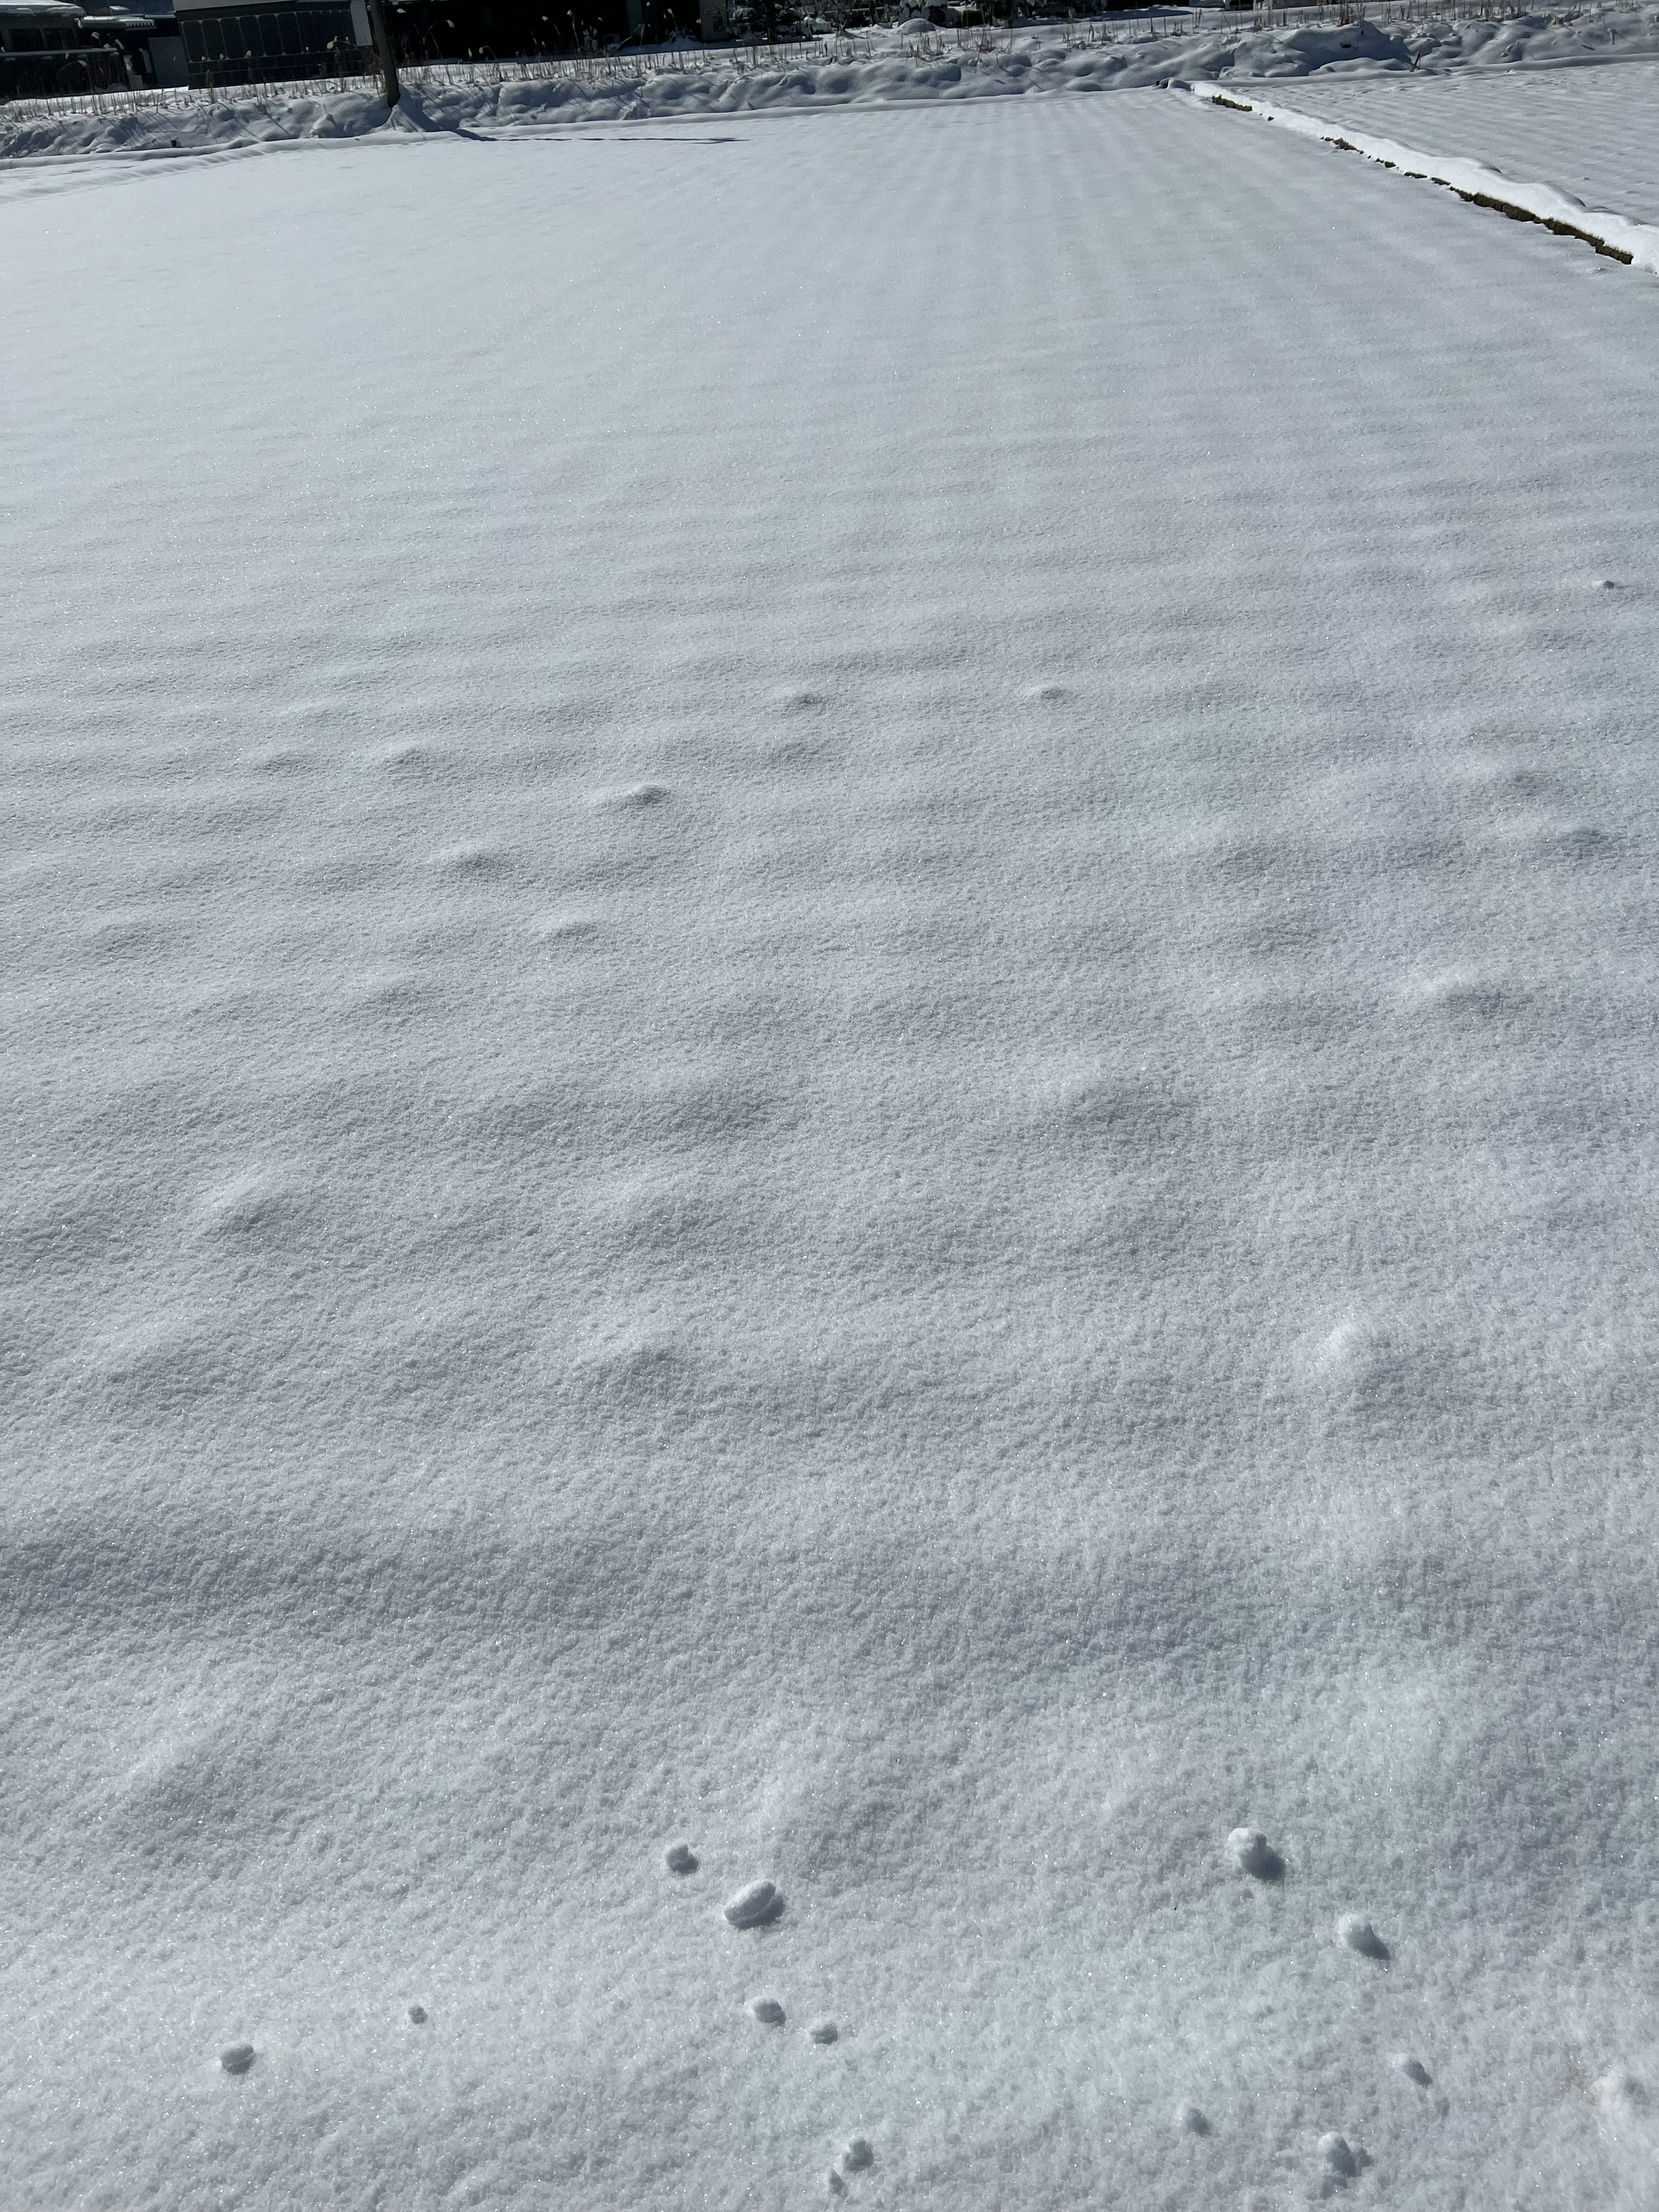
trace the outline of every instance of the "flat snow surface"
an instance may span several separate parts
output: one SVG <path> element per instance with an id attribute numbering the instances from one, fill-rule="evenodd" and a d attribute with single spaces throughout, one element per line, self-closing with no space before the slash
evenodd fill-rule
<path id="1" fill-rule="evenodd" d="M 1659 224 L 1659 61 L 1638 59 L 1595 69 L 1462 73 L 1433 77 L 1391 75 L 1337 82 L 1328 76 L 1272 86 L 1273 104 L 1303 110 L 1334 125 L 1396 140 L 1430 155 L 1473 158 L 1518 181 L 1549 184 L 1586 204 L 1649 224 Z"/>
<path id="2" fill-rule="evenodd" d="M 33 171 L 0 221 L 5 873 L 8 1437 L 1 2194 L 7 2206 L 744 2208 L 850 2208 L 1648 2207 L 1655 2193 L 1655 1063 L 1659 287 L 1589 252 L 1291 134 L 1152 92 L 491 144 L 414 136 L 189 162 Z"/>

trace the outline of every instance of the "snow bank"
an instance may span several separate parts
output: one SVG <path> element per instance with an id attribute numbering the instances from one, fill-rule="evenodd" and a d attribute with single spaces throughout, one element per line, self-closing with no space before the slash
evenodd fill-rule
<path id="1" fill-rule="evenodd" d="M 1178 37 L 1148 38 L 1138 25 L 1100 44 L 1079 46 L 1049 28 L 975 48 L 903 33 L 870 33 L 775 69 L 747 67 L 738 55 L 711 55 L 705 68 L 642 68 L 636 78 L 561 76 L 522 81 L 454 82 L 413 73 L 398 116 L 389 127 L 383 106 L 368 88 L 325 96 L 297 88 L 291 96 L 180 100 L 179 104 L 58 118 L 20 104 L 0 115 L 0 160 L 137 151 L 191 151 L 305 139 L 352 137 L 386 129 L 495 131 L 573 125 L 718 117 L 774 110 L 1048 95 L 1146 87 L 1176 77 L 1199 80 L 1559 66 L 1659 52 L 1659 9 L 1650 7 L 1568 21 L 1540 14 L 1504 22 L 1450 21 L 1411 26 L 1313 25 L 1258 33 L 1232 22 Z"/>
<path id="2" fill-rule="evenodd" d="M 1659 59 L 1635 58 L 1612 68 L 1466 70 L 1432 76 L 1389 72 L 1339 80 L 1328 74 L 1273 83 L 1272 102 L 1313 114 L 1354 143 L 1365 136 L 1391 139 L 1425 155 L 1455 155 L 1483 163 L 1508 179 L 1544 180 L 1590 208 L 1608 210 L 1642 224 L 1659 225 L 1659 142 L 1652 125 L 1659 104 Z M 1234 88 L 1240 100 L 1250 97 L 1249 88 Z"/>

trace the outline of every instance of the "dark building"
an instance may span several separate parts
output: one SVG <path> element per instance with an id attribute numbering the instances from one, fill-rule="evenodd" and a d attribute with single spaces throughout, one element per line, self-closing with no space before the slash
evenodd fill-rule
<path id="1" fill-rule="evenodd" d="M 69 0 L 0 0 L 0 100 L 185 83 L 206 88 L 364 73 L 374 69 L 364 0 L 175 0 L 167 14 L 127 13 L 107 6 L 94 13 Z M 653 42 L 725 21 L 725 0 L 383 0 L 395 47 L 404 64 L 445 60 L 480 63 L 550 53 L 601 52 L 635 42 Z"/>
<path id="2" fill-rule="evenodd" d="M 187 57 L 190 83 L 207 87 L 358 72 L 368 65 L 369 31 L 361 1 L 342 0 L 175 0 L 177 22 Z M 399 60 L 408 64 L 444 59 L 477 61 L 605 48 L 628 38 L 629 0 L 386 0 L 386 14 Z M 696 5 L 683 0 L 687 24 L 696 23 Z"/>
<path id="3" fill-rule="evenodd" d="M 184 53 L 171 21 L 117 9 L 93 12 L 64 0 L 0 0 L 0 100 L 38 98 L 59 94 L 181 84 L 185 82 Z"/>

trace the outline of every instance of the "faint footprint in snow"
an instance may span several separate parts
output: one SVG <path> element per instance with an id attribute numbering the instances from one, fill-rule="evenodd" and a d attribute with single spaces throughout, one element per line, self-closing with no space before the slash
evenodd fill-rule
<path id="1" fill-rule="evenodd" d="M 1285 1862 L 1261 1832 L 1248 1827 L 1240 1827 L 1231 1831 L 1227 1838 L 1228 1851 L 1242 1871 L 1265 1884 L 1281 1881 L 1285 1871 Z"/>
<path id="2" fill-rule="evenodd" d="M 752 2000 L 749 2008 L 751 2014 L 758 2022 L 769 2027 L 780 2027 L 784 2024 L 786 2017 L 784 2007 L 775 1998 L 762 1996 Z"/>
<path id="3" fill-rule="evenodd" d="M 1386 1963 L 1392 1958 L 1389 1948 L 1376 1933 L 1370 1920 L 1356 1912 L 1340 1916 L 1336 1924 L 1336 1938 L 1339 1943 L 1361 1955 L 1378 1963 Z"/>
<path id="4" fill-rule="evenodd" d="M 777 696 L 777 703 L 781 712 L 795 714 L 811 713 L 821 709 L 828 703 L 823 695 L 806 689 L 784 690 Z"/>
<path id="5" fill-rule="evenodd" d="M 826 2046 L 836 2043 L 840 2036 L 836 2022 L 827 2019 L 821 2019 L 811 2024 L 807 2032 L 810 2038 L 815 2044 Z"/>
<path id="6" fill-rule="evenodd" d="M 250 2043 L 242 2042 L 230 2045 L 222 2049 L 219 2056 L 219 2063 L 226 2073 L 234 2075 L 245 2075 L 254 2064 L 256 2055 L 254 2048 Z"/>
<path id="7" fill-rule="evenodd" d="M 736 1929 L 743 1929 L 764 1925 L 775 1919 L 784 1909 L 784 1899 L 771 1880 L 761 1879 L 750 1883 L 729 1899 L 723 1909 L 726 1919 Z"/>
<path id="8" fill-rule="evenodd" d="M 1180 2106 L 1176 2116 L 1177 2124 L 1184 2131 L 1200 2136 L 1206 2136 L 1212 2132 L 1211 2123 L 1200 2107 L 1189 2101 Z"/>
<path id="9" fill-rule="evenodd" d="M 591 795 L 589 804 L 596 811 L 631 812 L 654 807 L 665 802 L 670 795 L 667 787 L 653 781 L 643 781 L 629 786 L 603 790 Z"/>
<path id="10" fill-rule="evenodd" d="M 1055 682 L 1047 682 L 1033 687 L 1027 696 L 1034 701 L 1045 703 L 1054 703 L 1064 700 L 1068 695 L 1065 687 Z"/>
<path id="11" fill-rule="evenodd" d="M 670 1846 L 665 1855 L 665 1864 L 670 1871 L 678 1875 L 689 1875 L 696 1873 L 700 1863 L 688 1843 L 680 1841 Z"/>
<path id="12" fill-rule="evenodd" d="M 407 2017 L 410 2024 L 416 2027 L 421 2027 L 428 2024 L 429 2015 L 423 2006 L 417 2002 L 410 2004 L 407 2008 Z"/>

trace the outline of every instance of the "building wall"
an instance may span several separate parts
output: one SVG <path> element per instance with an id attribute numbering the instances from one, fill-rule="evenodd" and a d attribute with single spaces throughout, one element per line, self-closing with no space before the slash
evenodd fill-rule
<path id="1" fill-rule="evenodd" d="M 362 64 L 348 0 L 330 0 L 330 4 L 294 5 L 279 3 L 256 7 L 182 6 L 177 11 L 177 28 L 184 42 L 191 84 L 209 87 L 356 70 Z"/>

